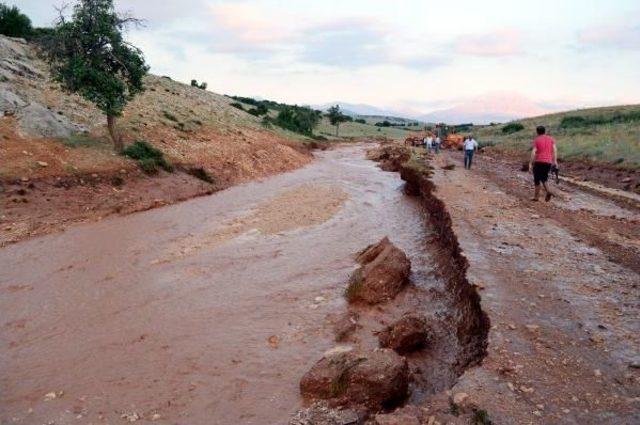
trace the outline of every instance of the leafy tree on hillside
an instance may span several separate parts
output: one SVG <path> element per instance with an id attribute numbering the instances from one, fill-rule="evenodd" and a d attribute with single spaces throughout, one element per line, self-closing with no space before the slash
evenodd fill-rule
<path id="1" fill-rule="evenodd" d="M 116 130 L 116 118 L 121 115 L 126 104 L 136 95 L 144 90 L 143 79 L 149 69 L 140 50 L 124 40 L 122 32 L 129 23 L 139 24 L 137 19 L 116 12 L 112 0 L 81 0 L 74 6 L 71 20 L 67 21 L 62 13 L 58 21 L 47 53 L 54 77 L 65 90 L 78 94 L 95 104 L 107 117 L 108 130 L 117 151 L 123 151 L 123 140 Z"/>
<path id="2" fill-rule="evenodd" d="M 302 134 L 309 136 L 313 135 L 313 129 L 316 127 L 320 120 L 321 112 L 307 107 L 289 106 L 282 108 L 273 122 L 277 125 L 283 128 Z"/>
<path id="3" fill-rule="evenodd" d="M 22 14 L 16 6 L 10 7 L 0 3 L 0 34 L 12 37 L 21 37 L 26 38 L 30 36 L 32 32 L 32 26 L 31 21 L 28 16 Z"/>
<path id="4" fill-rule="evenodd" d="M 340 136 L 339 135 L 339 125 L 344 122 L 349 121 L 349 117 L 348 117 L 341 112 L 339 105 L 336 105 L 329 108 L 327 113 L 327 117 L 329 118 L 331 125 L 336 125 L 336 137 Z"/>

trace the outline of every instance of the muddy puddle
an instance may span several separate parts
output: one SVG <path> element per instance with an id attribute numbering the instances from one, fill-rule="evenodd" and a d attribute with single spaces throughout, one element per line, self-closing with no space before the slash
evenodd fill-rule
<path id="1" fill-rule="evenodd" d="M 3 423 L 88 423 L 117 422 L 131 418 L 152 419 L 181 424 L 286 424 L 292 413 L 302 406 L 298 385 L 301 376 L 329 349 L 336 345 L 330 317 L 347 311 L 343 293 L 349 275 L 356 266 L 352 254 L 386 235 L 412 259 L 412 280 L 416 285 L 402 293 L 395 304 L 375 309 L 360 307 L 361 326 L 350 343 L 375 346 L 374 332 L 403 311 L 419 310 L 433 318 L 438 338 L 429 352 L 412 360 L 412 372 L 417 378 L 412 397 L 414 402 L 451 385 L 460 371 L 459 344 L 455 330 L 446 325 L 455 307 L 447 298 L 444 280 L 435 273 L 436 253 L 426 241 L 431 233 L 418 200 L 403 194 L 403 183 L 397 173 L 383 172 L 364 158 L 364 146 L 355 146 L 320 153 L 316 161 L 303 169 L 168 207 L 72 228 L 65 232 L 31 240 L 0 249 L 0 418 Z"/>

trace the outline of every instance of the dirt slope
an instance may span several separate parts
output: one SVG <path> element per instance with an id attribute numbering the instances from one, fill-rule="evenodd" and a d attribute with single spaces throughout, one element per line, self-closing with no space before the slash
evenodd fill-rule
<path id="1" fill-rule="evenodd" d="M 311 157 L 295 135 L 282 131 L 264 129 L 255 117 L 229 106 L 230 100 L 223 96 L 176 82 L 167 77 L 149 76 L 145 79 L 146 91 L 129 104 L 118 124 L 126 141 L 145 140 L 162 150 L 170 161 L 181 171 L 200 166 L 213 177 L 214 184 L 205 183 L 183 173 L 150 179 L 138 172 L 136 163 L 113 153 L 107 134 L 105 117 L 93 106 L 77 96 L 66 94 L 49 78 L 46 64 L 39 59 L 34 48 L 21 40 L 0 36 L 0 204 L 2 208 L 0 244 L 59 228 L 60 223 L 98 218 L 116 212 L 140 210 L 206 193 L 256 178 L 294 169 L 308 163 Z M 55 212 L 54 216 L 41 217 L 44 210 Z"/>

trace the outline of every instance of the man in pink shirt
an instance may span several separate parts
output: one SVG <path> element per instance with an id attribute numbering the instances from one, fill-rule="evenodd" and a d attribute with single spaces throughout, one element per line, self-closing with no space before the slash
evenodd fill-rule
<path id="1" fill-rule="evenodd" d="M 545 134 L 547 130 L 542 126 L 537 126 L 537 136 L 533 142 L 531 157 L 529 167 L 532 172 L 534 177 L 535 191 L 532 201 L 538 201 L 541 183 L 546 193 L 545 200 L 548 202 L 554 194 L 549 189 L 547 185 L 548 176 L 552 166 L 557 167 L 557 150 L 555 142 L 553 138 Z"/>

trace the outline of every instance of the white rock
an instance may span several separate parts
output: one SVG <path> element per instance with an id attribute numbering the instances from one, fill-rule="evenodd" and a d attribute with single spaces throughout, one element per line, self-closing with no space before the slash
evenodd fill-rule
<path id="1" fill-rule="evenodd" d="M 459 405 L 461 405 L 469 396 L 467 393 L 462 392 L 454 394 L 452 399 L 454 404 Z"/>

